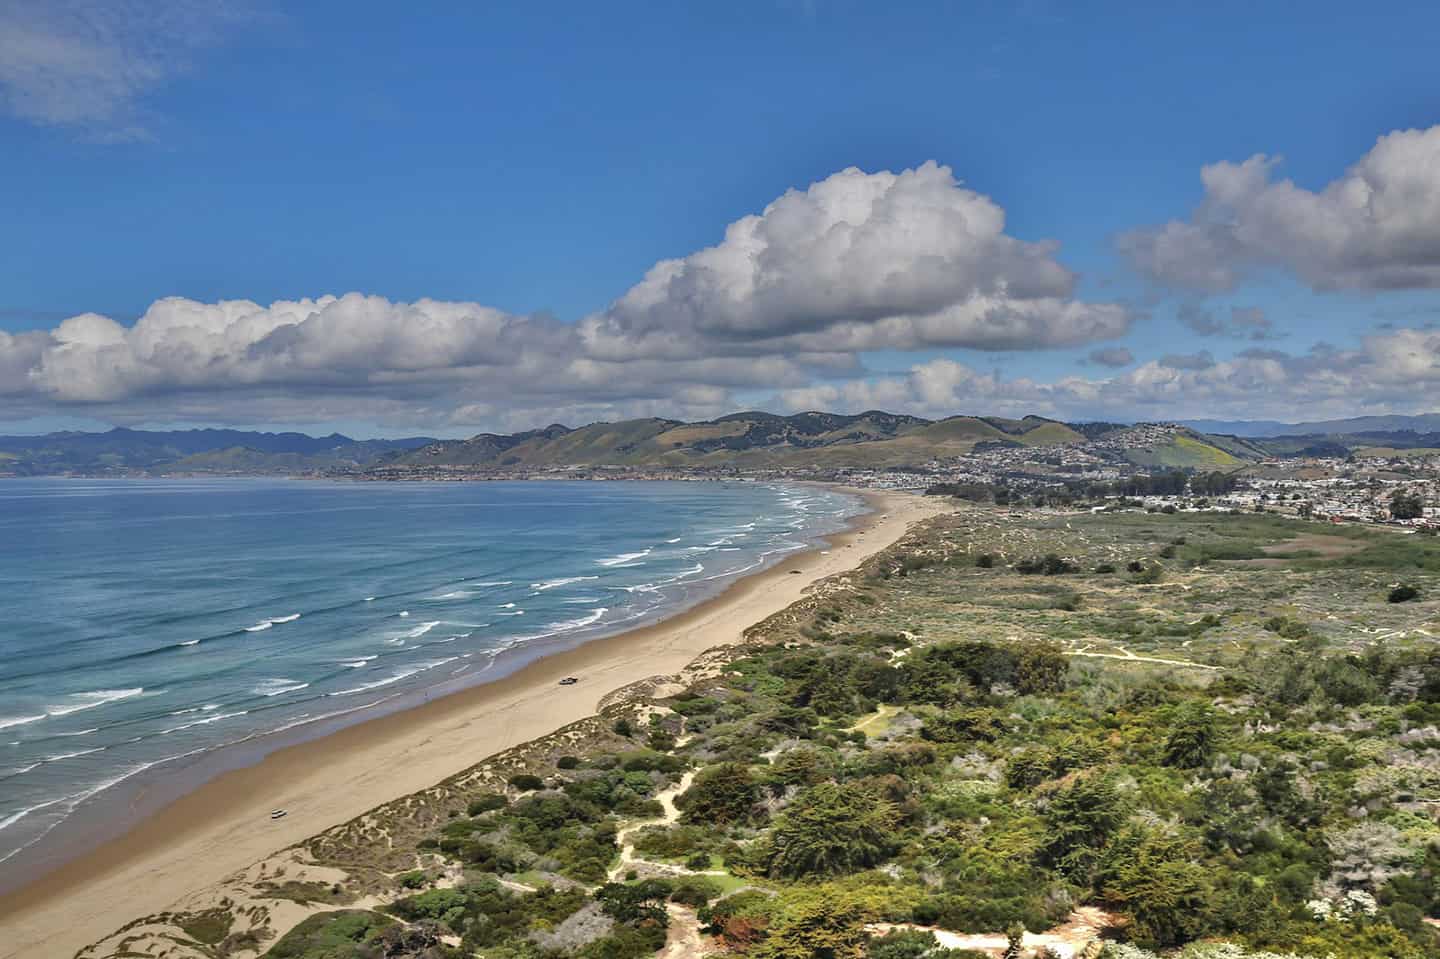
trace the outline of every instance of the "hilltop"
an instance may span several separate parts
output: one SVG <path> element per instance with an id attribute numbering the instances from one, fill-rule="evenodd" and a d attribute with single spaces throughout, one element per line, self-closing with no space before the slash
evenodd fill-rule
<path id="1" fill-rule="evenodd" d="M 326 436 L 229 430 L 148 431 L 118 428 L 103 433 L 61 432 L 38 436 L 0 436 L 0 475 L 288 475 L 330 473 L 390 476 L 433 470 L 497 473 L 588 467 L 622 467 L 644 469 L 905 469 L 990 451 L 1070 448 L 1140 468 L 1233 468 L 1266 455 L 1254 441 L 1208 434 L 1177 424 L 1070 424 L 1036 415 L 1018 419 L 964 415 L 935 420 L 874 410 L 852 415 L 809 411 L 787 416 L 751 410 L 700 422 L 649 418 L 571 428 L 561 424 L 510 434 L 484 433 L 462 440 L 438 440 L 430 437 L 360 440 L 336 433 Z"/>
<path id="2" fill-rule="evenodd" d="M 561 425 L 509 435 L 485 433 L 466 440 L 442 441 L 385 458 L 376 471 L 422 468 L 469 468 L 501 471 L 572 467 L 604 467 L 806 469 L 919 467 L 933 461 L 1010 448 L 1080 448 L 1138 466 L 1211 469 L 1239 466 L 1267 455 L 1261 447 L 1239 438 L 1214 436 L 1173 424 L 1072 424 L 1033 415 L 1017 419 L 963 415 L 935 420 L 878 411 L 849 415 L 808 411 L 787 417 L 753 410 L 695 423 L 655 418 L 593 424 L 574 430 Z"/>
<path id="3" fill-rule="evenodd" d="M 0 436 L 0 475 L 129 475 L 207 473 L 259 475 L 299 473 L 321 469 L 359 468 L 371 465 L 385 455 L 417 448 L 435 442 L 431 437 L 359 440 L 337 433 L 319 438 L 296 432 L 277 433 L 223 429 L 152 431 L 117 428 L 104 432 L 65 431 L 33 436 Z"/>
<path id="4" fill-rule="evenodd" d="M 576 469 L 625 469 L 635 471 L 734 471 L 934 470 L 969 460 L 1045 462 L 1055 467 L 1118 468 L 1124 472 L 1182 469 L 1232 471 L 1271 457 L 1341 457 L 1399 451 L 1419 453 L 1440 449 L 1440 433 L 1427 417 L 1364 418 L 1292 425 L 1207 421 L 1141 423 L 1067 422 L 1035 415 L 1014 418 L 965 414 L 937 419 L 874 410 L 853 414 L 812 411 L 789 415 L 747 410 L 696 423 L 655 417 L 574 427 L 558 424 L 509 434 L 486 432 L 464 439 L 407 438 L 362 440 L 336 433 L 326 436 L 219 429 L 149 431 L 119 428 L 100 433 L 60 432 L 39 436 L 0 436 L 0 475 L 341 475 L 383 479 L 468 474 L 507 476 Z"/>

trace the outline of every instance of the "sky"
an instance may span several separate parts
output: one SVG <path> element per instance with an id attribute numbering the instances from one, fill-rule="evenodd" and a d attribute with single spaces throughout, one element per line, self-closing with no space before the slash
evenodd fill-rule
<path id="1" fill-rule="evenodd" d="M 1440 26 L 1436 4 L 953 3 L 773 0 L 675 4 L 268 2 L 264 0 L 0 0 L 0 432 L 217 425 L 378 435 L 448 436 L 645 416 L 702 419 L 745 408 L 1048 416 L 1072 420 L 1313 419 L 1440 410 Z"/>

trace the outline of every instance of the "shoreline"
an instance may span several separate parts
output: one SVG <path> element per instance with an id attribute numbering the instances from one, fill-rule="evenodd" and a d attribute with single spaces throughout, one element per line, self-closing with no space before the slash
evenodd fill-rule
<path id="1" fill-rule="evenodd" d="M 676 673 L 709 649 L 739 642 L 747 628 L 794 603 L 816 581 L 849 569 L 900 538 L 913 522 L 942 510 L 933 503 L 910 493 L 839 488 L 863 498 L 869 510 L 851 518 L 845 531 L 824 537 L 826 545 L 790 554 L 770 568 L 738 579 L 719 594 L 670 618 L 536 659 L 510 675 L 271 752 L 257 763 L 224 772 L 141 819 L 132 828 L 0 897 L 0 957 L 67 956 L 134 919 L 161 911 L 188 893 L 214 883 L 277 850 L 295 844 L 384 803 L 424 789 L 507 748 L 538 738 L 597 712 L 600 704 L 612 692 L 649 677 Z M 560 677 L 581 676 L 581 684 L 556 691 Z M 283 820 L 269 821 L 270 808 L 288 808 Z"/>
<path id="2" fill-rule="evenodd" d="M 352 725 L 399 714 L 436 699 L 500 681 L 536 661 L 592 643 L 664 623 L 714 599 L 745 578 L 770 569 L 861 522 L 873 506 L 860 491 L 835 484 L 799 482 L 791 485 L 816 487 L 845 497 L 852 502 L 846 513 L 821 527 L 800 530 L 804 545 L 761 553 L 746 568 L 683 583 L 685 595 L 674 602 L 597 630 L 543 635 L 496 649 L 484 665 L 465 676 L 391 694 L 365 705 L 346 708 L 158 761 L 134 773 L 127 774 L 77 807 L 54 829 L 0 861 L 0 902 L 29 883 L 31 876 L 43 876 L 125 834 L 146 819 L 226 772 L 256 765 L 272 752 L 329 736 Z"/>

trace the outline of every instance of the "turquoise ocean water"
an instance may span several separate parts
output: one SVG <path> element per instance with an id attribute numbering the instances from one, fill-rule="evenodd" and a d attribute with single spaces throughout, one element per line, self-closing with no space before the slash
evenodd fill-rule
<path id="1" fill-rule="evenodd" d="M 655 620 L 718 592 L 729 582 L 839 529 L 862 505 L 853 497 L 816 488 L 744 483 L 543 483 L 366 484 L 265 480 L 0 480 L 0 873 L 20 866 L 22 852 L 126 790 L 171 778 L 229 751 L 255 759 L 279 733 L 302 737 L 497 676 L 544 652 Z"/>

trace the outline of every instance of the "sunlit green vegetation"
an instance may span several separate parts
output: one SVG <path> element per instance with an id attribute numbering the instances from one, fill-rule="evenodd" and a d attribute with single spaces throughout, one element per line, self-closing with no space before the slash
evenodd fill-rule
<path id="1" fill-rule="evenodd" d="M 1132 959 L 1172 953 L 1185 958 L 1440 956 L 1431 920 L 1440 916 L 1440 628 L 1433 581 L 1440 564 L 1437 540 L 1246 514 L 1005 514 L 974 508 L 930 527 L 768 624 L 717 673 L 646 711 L 610 715 L 595 746 L 566 745 L 564 754 L 472 794 L 415 849 L 416 869 L 393 873 L 393 903 L 379 913 L 324 913 L 275 944 L 271 955 L 367 959 L 371 956 L 635 957 L 655 955 L 667 939 L 757 958 L 953 959 L 1003 953 L 1022 931 L 1050 933 L 1078 947 L 1100 932 L 1088 955 Z M 1400 579 L 1416 594 L 1388 602 Z M 1067 934 L 1081 916 L 1099 929 Z"/>

